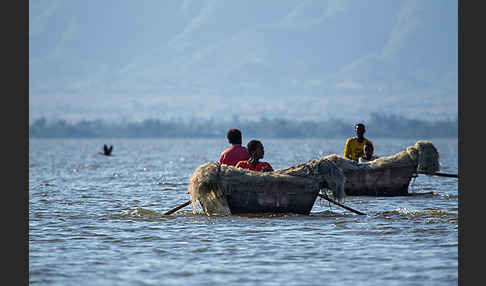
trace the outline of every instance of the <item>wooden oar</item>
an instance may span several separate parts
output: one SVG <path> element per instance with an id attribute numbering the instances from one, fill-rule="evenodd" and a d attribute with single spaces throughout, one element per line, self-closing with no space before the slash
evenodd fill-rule
<path id="1" fill-rule="evenodd" d="M 327 196 L 322 194 L 318 194 L 318 196 L 327 200 L 333 203 L 346 209 L 359 215 L 366 215 L 366 214 L 351 208 L 340 203 L 334 200 L 333 200 Z"/>
<path id="2" fill-rule="evenodd" d="M 458 174 L 439 173 L 438 172 L 432 173 L 422 172 L 418 172 L 418 174 L 433 175 L 437 176 L 446 177 L 458 178 Z"/>
<path id="3" fill-rule="evenodd" d="M 191 204 L 191 200 L 189 200 L 180 205 L 164 213 L 164 215 L 169 215 L 188 205 Z"/>

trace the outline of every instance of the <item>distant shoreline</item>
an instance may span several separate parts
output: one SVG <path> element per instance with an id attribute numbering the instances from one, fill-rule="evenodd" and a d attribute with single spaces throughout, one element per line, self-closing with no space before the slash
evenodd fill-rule
<path id="1" fill-rule="evenodd" d="M 49 122 L 44 118 L 38 118 L 29 127 L 29 137 L 34 138 L 218 138 L 225 137 L 226 131 L 230 128 L 236 128 L 241 129 L 245 137 L 268 138 L 336 138 L 349 137 L 354 135 L 354 122 L 340 119 L 331 119 L 323 121 L 304 121 L 298 122 L 285 119 L 261 119 L 253 121 L 234 120 L 230 121 L 204 120 L 193 120 L 186 122 L 178 120 L 169 120 L 147 119 L 139 123 L 110 123 L 100 120 L 86 120 L 75 123 L 69 123 L 64 120 L 58 120 L 54 122 Z M 374 138 L 453 138 L 458 136 L 458 120 L 444 120 L 432 122 L 415 119 L 410 119 L 394 115 L 385 115 L 374 113 L 369 120 L 363 121 L 367 128 L 366 136 Z"/>

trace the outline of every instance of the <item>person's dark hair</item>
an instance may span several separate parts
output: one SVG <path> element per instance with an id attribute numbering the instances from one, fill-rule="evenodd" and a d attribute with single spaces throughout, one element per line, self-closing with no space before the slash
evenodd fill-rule
<path id="1" fill-rule="evenodd" d="M 247 144 L 247 149 L 249 154 L 251 155 L 255 152 L 259 145 L 263 145 L 262 144 L 259 140 L 250 140 Z"/>
<path id="2" fill-rule="evenodd" d="M 230 144 L 242 144 L 242 135 L 240 130 L 233 128 L 227 131 L 227 138 Z"/>
<path id="3" fill-rule="evenodd" d="M 365 129 L 365 125 L 362 123 L 358 123 L 354 126 L 357 127 L 361 127 L 361 128 Z"/>

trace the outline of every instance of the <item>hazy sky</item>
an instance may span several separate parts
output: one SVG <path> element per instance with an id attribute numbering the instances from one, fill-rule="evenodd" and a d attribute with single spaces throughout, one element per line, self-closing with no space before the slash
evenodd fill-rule
<path id="1" fill-rule="evenodd" d="M 41 117 L 70 120 L 93 119 L 137 121 L 147 118 L 188 118 L 193 117 L 227 119 L 236 116 L 242 119 L 274 118 L 317 120 L 332 118 L 366 121 L 371 112 L 402 115 L 411 118 L 434 120 L 458 117 L 458 0 L 425 0 L 417 1 L 395 0 L 314 0 L 266 0 L 163 1 L 95 0 L 45 0 L 29 2 L 29 122 Z"/>

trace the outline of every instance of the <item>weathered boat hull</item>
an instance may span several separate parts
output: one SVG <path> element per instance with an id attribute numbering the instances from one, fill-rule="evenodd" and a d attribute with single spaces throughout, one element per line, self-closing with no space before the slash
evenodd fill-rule
<path id="1" fill-rule="evenodd" d="M 220 164 L 216 162 L 209 162 L 199 167 L 192 175 L 189 186 L 193 208 L 197 207 L 197 201 L 205 213 L 210 214 L 245 214 L 268 213 L 291 213 L 309 215 L 320 190 L 319 182 L 314 179 L 271 172 L 267 173 L 250 171 Z"/>
<path id="2" fill-rule="evenodd" d="M 344 190 L 346 195 L 351 196 L 404 196 L 408 195 L 408 186 L 415 171 L 416 170 L 408 167 L 396 167 L 392 168 L 386 168 L 367 170 L 360 169 L 350 170 L 345 170 Z"/>
<path id="3" fill-rule="evenodd" d="M 272 184 L 264 185 L 260 188 L 256 189 L 248 189 L 242 188 L 234 190 L 231 194 L 227 195 L 226 197 L 229 208 L 232 214 L 259 213 L 291 213 L 308 215 L 311 210 L 319 192 L 318 188 L 313 189 L 306 191 L 302 191 L 302 185 L 287 183 L 285 184 Z"/>
<path id="4" fill-rule="evenodd" d="M 384 157 L 365 163 L 360 164 L 355 161 L 335 155 L 330 155 L 324 158 L 332 162 L 342 170 L 344 175 L 344 191 L 347 196 L 404 196 L 408 195 L 408 188 L 411 180 L 418 171 L 433 173 L 439 170 L 439 155 L 436 149 L 431 142 L 423 141 L 418 141 L 415 145 L 407 147 L 406 150 L 395 154 L 391 156 Z"/>

